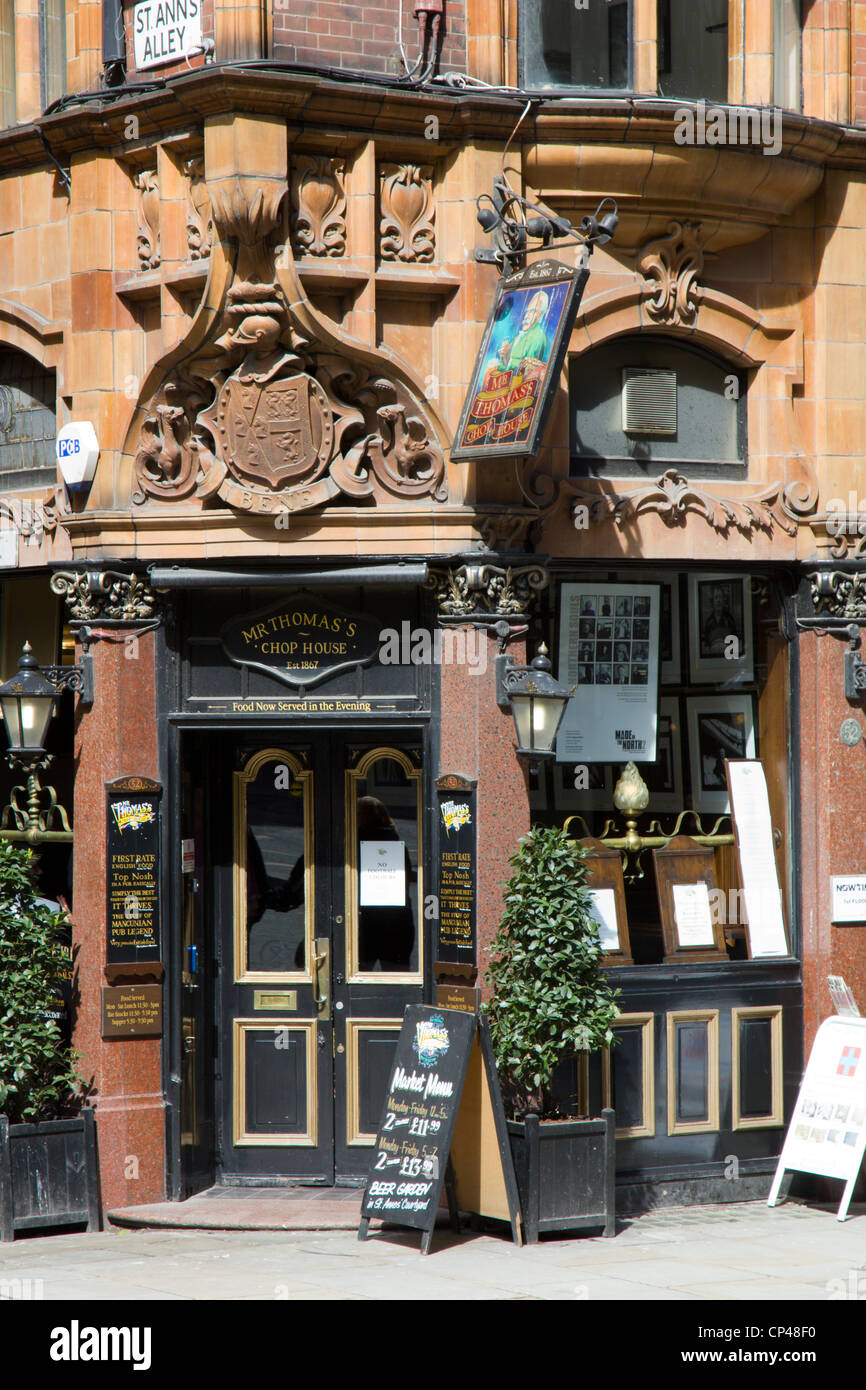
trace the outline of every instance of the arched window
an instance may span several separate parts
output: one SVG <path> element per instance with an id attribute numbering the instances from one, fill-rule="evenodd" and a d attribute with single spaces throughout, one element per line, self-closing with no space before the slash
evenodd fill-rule
<path id="1" fill-rule="evenodd" d="M 747 470 L 746 423 L 747 375 L 716 355 L 673 338 L 646 334 L 620 337 L 570 360 L 570 404 L 572 473 L 579 476 L 643 476 L 676 465 L 694 477 L 745 477 Z"/>
<path id="2" fill-rule="evenodd" d="M 56 430 L 56 385 L 54 372 L 45 369 L 29 355 L 12 348 L 0 348 L 0 492 L 17 492 L 27 489 L 53 485 L 57 476 L 55 448 Z"/>

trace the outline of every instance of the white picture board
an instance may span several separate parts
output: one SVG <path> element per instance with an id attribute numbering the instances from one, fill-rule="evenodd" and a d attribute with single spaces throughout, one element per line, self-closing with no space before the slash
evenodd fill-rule
<path id="1" fill-rule="evenodd" d="M 837 1214 L 838 1221 L 845 1219 L 866 1147 L 866 1018 L 833 1017 L 824 1021 L 819 1027 L 808 1061 L 768 1199 L 768 1205 L 775 1206 L 784 1172 L 793 1170 L 842 1179 L 846 1184 Z"/>
<path id="2" fill-rule="evenodd" d="M 788 952 L 781 893 L 778 877 L 770 808 L 765 775 L 760 759 L 750 760 L 727 760 L 726 765 L 748 925 L 751 958 L 786 957 Z"/>

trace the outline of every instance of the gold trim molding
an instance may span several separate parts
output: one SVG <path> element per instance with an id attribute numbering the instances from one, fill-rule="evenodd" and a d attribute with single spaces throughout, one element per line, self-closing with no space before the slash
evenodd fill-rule
<path id="1" fill-rule="evenodd" d="M 617 1139 L 653 1138 L 655 1134 L 655 1015 L 651 1012 L 638 1012 L 619 1015 L 612 1026 L 614 1033 L 620 1028 L 641 1028 L 641 1079 L 642 1113 L 641 1124 L 633 1126 L 618 1126 L 615 1131 Z M 602 1052 L 602 1084 L 603 1108 L 612 1107 L 612 1064 L 611 1049 L 608 1045 Z"/>
<path id="2" fill-rule="evenodd" d="M 315 933 L 315 868 L 313 812 L 313 771 L 304 768 L 298 757 L 284 748 L 270 747 L 256 752 L 240 771 L 235 771 L 233 779 L 234 844 L 233 881 L 233 977 L 235 983 L 252 984 L 313 983 L 310 968 L 313 957 L 313 941 Z M 304 827 L 305 949 L 306 968 L 301 971 L 255 971 L 247 969 L 247 937 L 246 912 L 247 895 L 246 872 L 247 823 L 246 812 L 246 794 L 248 786 L 256 780 L 263 766 L 269 761 L 287 764 L 294 781 L 302 786 Z"/>
<path id="3" fill-rule="evenodd" d="M 687 1010 L 667 1012 L 666 1019 L 667 1060 L 667 1102 L 668 1136 L 676 1135 L 718 1132 L 720 1125 L 719 1034 L 719 1010 Z M 696 1023 L 705 1022 L 707 1026 L 707 1119 L 703 1121 L 677 1121 L 676 1059 L 676 1025 L 680 1023 Z"/>
<path id="4" fill-rule="evenodd" d="M 393 985 L 423 984 L 424 943 L 423 822 L 422 768 L 415 766 L 407 755 L 399 749 L 382 746 L 368 751 L 359 760 L 356 767 L 345 769 L 345 814 L 346 836 L 345 860 L 346 948 L 347 975 L 349 983 L 369 983 Z M 366 779 L 368 772 L 379 758 L 393 759 L 401 766 L 407 778 L 416 787 L 417 845 L 417 922 L 416 926 L 418 967 L 416 972 L 360 972 L 358 964 L 359 880 L 357 809 L 356 784 Z"/>
<path id="5" fill-rule="evenodd" d="M 733 1007 L 731 1011 L 732 1061 L 732 1130 L 749 1130 L 784 1126 L 783 1093 L 783 1062 L 782 1005 L 764 1005 L 748 1007 Z M 771 1110 L 769 1114 L 762 1116 L 743 1117 L 741 1113 L 741 1081 L 739 1021 L 748 1018 L 769 1020 L 771 1025 Z"/>
<path id="6" fill-rule="evenodd" d="M 360 1035 L 362 1031 L 392 1032 L 398 1036 L 403 1020 L 390 1018 L 355 1017 L 346 1020 L 346 1142 L 349 1147 L 371 1147 L 376 1143 L 377 1131 L 365 1132 L 360 1130 Z"/>
<path id="7" fill-rule="evenodd" d="M 233 1143 L 235 1147 L 257 1147 L 261 1148 L 288 1147 L 316 1148 L 318 1142 L 318 1078 L 317 1069 L 316 1022 L 282 1018 L 272 1018 L 267 1020 L 236 1017 L 233 1021 Z M 246 1091 L 245 1046 L 247 1033 L 266 1032 L 273 1034 L 282 1030 L 305 1034 L 306 1088 L 305 1131 L 301 1134 L 251 1134 L 246 1129 Z"/>

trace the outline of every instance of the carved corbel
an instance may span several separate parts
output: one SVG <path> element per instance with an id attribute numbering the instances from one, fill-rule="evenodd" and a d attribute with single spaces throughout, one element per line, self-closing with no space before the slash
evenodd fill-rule
<path id="1" fill-rule="evenodd" d="M 159 190 L 156 170 L 141 170 L 134 175 L 134 183 L 138 192 L 137 207 L 138 228 L 137 243 L 139 266 L 143 272 L 159 266 L 161 258 L 159 224 Z"/>
<path id="2" fill-rule="evenodd" d="M 345 257 L 347 249 L 346 196 L 344 182 L 345 167 L 343 161 L 323 156 L 300 156 L 294 161 L 292 183 L 292 205 L 293 213 L 292 242 L 298 253 L 318 257 Z"/>
<path id="3" fill-rule="evenodd" d="M 75 623 L 89 623 L 107 620 L 112 622 L 135 623 L 154 618 L 158 610 L 158 600 L 147 582 L 136 574 L 111 571 L 57 571 L 51 578 L 50 585 L 52 592 L 64 598 L 69 621 Z"/>
<path id="4" fill-rule="evenodd" d="M 668 225 L 668 235 L 648 242 L 638 251 L 637 268 L 644 280 L 643 292 L 647 299 L 646 309 L 649 317 L 663 324 L 690 326 L 695 323 L 701 298 L 701 290 L 697 282 L 704 268 L 704 256 L 700 241 L 700 223 L 671 221 Z"/>
<path id="5" fill-rule="evenodd" d="M 385 165 L 380 170 L 380 256 L 383 261 L 397 261 L 407 264 L 432 262 L 435 254 L 435 210 L 432 187 L 432 170 L 414 164 L 404 164 L 399 166 Z"/>
<path id="6" fill-rule="evenodd" d="M 204 175 L 204 161 L 200 156 L 186 161 L 184 169 L 188 182 L 186 224 L 187 249 L 190 260 L 205 259 L 210 255 L 214 231 L 211 203 Z"/>
<path id="7" fill-rule="evenodd" d="M 482 621 L 489 623 L 498 618 L 528 617 L 537 597 L 549 585 L 549 576 L 544 566 L 538 563 L 509 567 L 479 562 L 441 569 L 433 568 L 425 586 L 434 592 L 440 618 Z"/>

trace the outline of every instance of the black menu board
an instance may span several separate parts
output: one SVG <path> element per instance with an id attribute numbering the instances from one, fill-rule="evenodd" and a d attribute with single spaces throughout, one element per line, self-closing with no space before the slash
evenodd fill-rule
<path id="1" fill-rule="evenodd" d="M 454 773 L 437 779 L 439 848 L 438 857 L 439 934 L 437 959 L 442 962 L 457 962 L 476 965 L 476 783 Z"/>
<path id="2" fill-rule="evenodd" d="M 476 1018 L 471 1014 L 424 1005 L 407 1006 L 392 1066 L 388 1091 L 361 1210 L 362 1220 L 360 1236 L 366 1236 L 366 1222 L 374 1218 L 426 1231 L 427 1238 L 421 1249 L 426 1253 L 435 1222 L 470 1054 L 476 1033 Z"/>
<path id="3" fill-rule="evenodd" d="M 144 777 L 127 777 L 107 784 L 107 894 L 106 913 L 108 962 L 158 960 L 160 953 L 159 846 L 159 818 L 160 784 Z"/>

